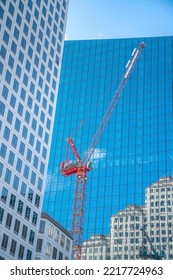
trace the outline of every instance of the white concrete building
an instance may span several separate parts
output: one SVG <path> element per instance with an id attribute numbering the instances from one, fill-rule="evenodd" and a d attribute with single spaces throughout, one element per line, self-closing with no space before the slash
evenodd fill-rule
<path id="1" fill-rule="evenodd" d="M 127 208 L 119 212 L 111 217 L 111 232 L 110 251 L 111 259 L 118 259 L 116 260 L 125 259 L 138 259 L 138 257 L 142 240 L 142 233 L 141 229 L 146 221 L 146 211 L 144 207 L 142 207 L 135 205 L 129 205 Z"/>
<path id="2" fill-rule="evenodd" d="M 96 234 L 98 235 L 94 235 L 88 240 L 83 242 L 82 251 L 82 259 L 85 260 L 109 260 L 110 258 L 110 237 L 102 234 Z"/>
<path id="3" fill-rule="evenodd" d="M 146 188 L 146 198 L 145 202 L 147 214 L 147 219 L 146 230 L 149 237 L 157 253 L 162 256 L 166 259 L 173 259 L 173 178 L 166 176 L 162 177 L 151 185 Z M 150 246 L 148 249 L 151 250 Z"/>
<path id="4" fill-rule="evenodd" d="M 41 218 L 39 231 L 36 249 L 36 259 L 46 260 L 66 260 L 71 259 L 72 253 L 72 238 L 71 234 L 52 218 L 47 214 L 46 213 L 42 213 Z"/>
<path id="5" fill-rule="evenodd" d="M 35 259 L 35 251 L 42 207 L 42 201 L 44 192 L 51 139 L 57 96 L 62 54 L 66 23 L 68 6 L 69 0 L 1 0 L 0 7 L 0 259 Z"/>

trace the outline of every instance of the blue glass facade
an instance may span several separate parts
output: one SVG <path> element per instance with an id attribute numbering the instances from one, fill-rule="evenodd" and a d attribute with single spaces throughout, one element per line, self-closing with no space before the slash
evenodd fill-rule
<path id="1" fill-rule="evenodd" d="M 94 153 L 93 158 L 94 169 L 88 175 L 84 232 L 84 240 L 88 239 L 94 234 L 101 234 L 110 235 L 110 221 L 112 216 L 130 205 L 145 206 L 146 188 L 166 176 L 173 176 L 173 44 L 173 37 L 166 37 L 123 39 L 72 41 L 65 41 L 62 67 L 51 149 L 49 163 L 46 188 L 43 208 L 67 229 L 71 228 L 72 209 L 75 181 L 75 177 L 63 177 L 60 173 L 60 162 L 65 161 L 67 144 L 65 139 L 71 135 L 82 158 L 83 158 L 88 147 L 124 73 L 126 64 L 129 59 L 134 48 L 142 41 L 146 42 L 146 47 L 142 54 L 132 75 Z M 171 203 L 171 216 L 173 212 L 173 197 Z M 86 123 L 81 127 L 82 120 Z M 169 215 L 168 210 L 165 215 Z"/>

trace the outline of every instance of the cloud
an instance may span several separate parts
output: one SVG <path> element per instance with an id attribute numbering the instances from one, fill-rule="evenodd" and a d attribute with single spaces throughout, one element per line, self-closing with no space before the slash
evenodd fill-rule
<path id="1" fill-rule="evenodd" d="M 96 160 L 100 160 L 106 157 L 107 153 L 107 151 L 103 149 L 95 149 L 91 157 L 91 160 L 94 160 L 92 161 Z"/>
<path id="2" fill-rule="evenodd" d="M 65 36 L 65 40 L 69 40 L 69 36 L 66 32 Z"/>

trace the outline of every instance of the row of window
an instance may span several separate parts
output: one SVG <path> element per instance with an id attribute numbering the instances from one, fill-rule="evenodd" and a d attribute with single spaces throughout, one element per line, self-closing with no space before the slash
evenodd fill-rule
<path id="1" fill-rule="evenodd" d="M 30 203 L 34 202 L 35 207 L 39 208 L 40 204 L 40 196 L 37 194 L 35 194 L 35 201 L 34 198 L 34 193 L 33 189 L 29 188 L 27 198 Z M 6 203 L 9 196 L 8 191 L 8 189 L 4 187 L 3 186 L 1 193 L 1 202 L 2 200 L 5 204 Z M 16 196 L 13 194 L 11 194 L 9 202 L 9 206 L 14 209 L 16 202 Z M 23 181 L 21 185 L 20 194 L 24 197 L 25 197 L 27 190 L 27 186 Z"/>
<path id="2" fill-rule="evenodd" d="M 46 251 L 44 252 L 42 252 L 43 246 L 42 247 L 43 243 L 43 239 L 40 239 L 40 237 L 37 241 L 37 245 L 36 250 L 38 253 L 42 253 L 41 252 L 50 258 L 56 260 L 56 259 L 61 260 L 63 260 L 64 257 L 64 259 L 68 260 L 69 259 L 66 255 L 65 257 L 65 259 L 62 252 L 57 249 L 57 248 L 53 246 L 48 242 L 47 241 L 46 247 Z M 51 252 L 52 250 L 52 254 L 51 256 Z"/>
<path id="3" fill-rule="evenodd" d="M 40 71 L 46 78 L 49 83 L 51 78 L 49 71 L 46 71 L 47 68 L 42 62 L 40 66 Z M 12 55 L 9 55 L 8 64 L 8 65 L 13 71 L 14 65 L 14 59 Z M 21 49 L 19 52 L 18 59 L 18 61 L 21 62 L 21 63 L 23 67 L 24 61 L 24 54 Z M 3 40 L 6 44 L 8 46 L 10 35 L 5 31 L 4 30 Z M 31 71 L 31 62 L 27 59 L 26 58 L 25 67 L 25 68 L 29 74 Z M 16 70 L 16 74 L 20 80 L 21 77 L 22 71 L 22 69 L 17 63 Z M 33 66 L 32 73 L 32 77 L 36 82 L 37 76 L 37 72 L 35 68 Z M 33 54 L 33 50 L 29 45 L 28 50 L 28 58 L 29 56 L 32 60 Z M 3 45 L 1 48 L 2 52 L 1 56 L 5 59 L 6 57 L 6 53 L 5 48 Z M 21 45 L 25 51 L 26 45 L 26 41 L 22 36 Z M 53 65 L 53 61 L 50 59 L 49 59 L 48 64 L 48 68 L 52 71 Z M 47 55 L 45 51 L 43 51 L 43 53 L 42 57 L 44 62 L 46 63 L 47 59 Z M 54 66 L 54 74 L 55 78 L 57 78 L 58 72 L 58 70 L 56 66 Z M 57 54 L 56 58 L 56 62 L 57 60 L 59 64 L 59 57 Z M 15 44 L 14 42 L 14 45 L 12 40 L 12 45 L 10 46 L 14 48 Z M 58 50 L 60 50 L 60 44 L 58 47 Z M 54 53 L 52 48 L 52 50 L 52 56 Z M 16 50 L 12 49 L 13 53 Z M 36 60 L 35 63 L 36 64 L 37 64 Z M 46 45 L 48 48 L 47 44 Z M 36 54 L 35 57 L 36 59 Z"/>
<path id="4" fill-rule="evenodd" d="M 21 173 L 23 162 L 20 158 L 15 155 L 13 151 L 9 150 L 8 162 L 13 168 L 15 163 L 15 170 Z M 0 147 L 0 158 L 1 156 L 4 160 L 6 158 L 7 154 L 6 155 L 7 150 L 7 146 L 6 145 L 2 143 Z M 32 152 L 28 147 L 26 154 L 26 159 L 30 164 L 31 162 L 32 156 Z M 31 173 L 30 182 L 33 185 L 35 185 L 36 181 L 36 174 L 33 170 Z M 19 151 L 20 155 L 24 155 L 25 149 L 25 145 L 22 141 L 20 144 Z M 45 168 L 45 164 L 41 161 L 40 164 L 39 171 L 43 176 L 44 174 Z M 33 165 L 37 170 L 38 166 L 38 163 L 39 161 L 37 156 L 34 156 L 33 159 Z M 9 175 L 8 177 L 10 179 Z M 6 174 L 8 175 L 10 174 Z M 26 176 L 25 177 L 26 179 Z"/>
<path id="5" fill-rule="evenodd" d="M 56 88 L 56 80 L 52 77 L 50 72 L 48 70 L 46 73 L 46 79 L 49 84 L 51 83 L 53 89 L 55 90 Z M 1 45 L 0 56 L 5 60 L 7 52 L 7 51 L 3 44 Z M 21 79 L 22 72 L 22 68 L 17 64 L 15 72 L 19 79 Z M 5 79 L 8 84 L 10 84 L 11 80 L 12 77 L 10 71 L 9 73 L 8 69 L 5 75 Z M 27 88 L 28 84 L 29 78 L 26 73 L 24 73 L 23 78 L 23 83 Z M 43 79 L 41 75 L 39 75 L 38 80 L 38 84 L 41 90 L 43 90 Z M 11 50 L 14 54 L 15 56 L 16 54 L 17 46 L 14 41 L 12 41 Z M 13 68 L 14 61 L 11 55 L 9 58 L 8 64 L 10 68 Z M 32 76 L 35 81 L 37 78 L 37 72 L 35 68 L 33 68 L 32 71 Z M 28 59 L 25 68 L 28 72 L 29 74 L 31 69 L 30 67 L 31 65 L 30 63 Z M 47 55 L 45 51 L 43 51 L 42 59 L 46 62 L 47 58 Z M 37 64 L 39 63 L 39 60 L 38 56 L 35 56 L 35 58 L 34 63 Z M 41 46 L 38 42 L 37 44 L 39 54 L 41 51 Z M 54 69 L 55 78 L 57 78 L 58 70 L 56 69 L 58 68 Z M 59 63 L 59 58 L 57 54 L 55 60 L 58 65 Z M 43 70 L 41 71 L 44 71 L 44 67 L 42 68 Z M 54 52 L 52 48 L 51 48 L 53 52 Z M 51 63 L 50 61 L 50 65 L 52 65 Z M 18 53 L 21 54 L 21 53 L 22 52 Z M 3 63 L 2 66 L 3 68 Z M 51 81 L 52 78 L 52 83 Z"/>
<path id="6" fill-rule="evenodd" d="M 24 202 L 20 200 L 19 199 L 17 206 L 17 213 L 21 215 L 23 214 L 24 210 Z M 32 208 L 28 206 L 26 206 L 25 209 L 24 218 L 29 221 L 31 217 Z M 9 207 L 13 209 L 14 209 L 16 204 L 16 196 L 13 194 L 11 194 L 9 202 Z M 6 203 L 8 192 L 8 190 L 7 189 L 3 187 L 1 194 L 1 201 L 5 203 Z M 31 221 L 34 226 L 38 225 L 37 224 L 38 218 L 38 213 L 37 213 L 34 211 L 33 210 L 32 217 Z M 8 214 L 6 220 L 5 224 L 8 229 L 10 229 L 12 224 L 12 215 Z M 4 215 L 4 211 L 2 207 L 0 213 L 0 222 L 2 223 Z"/>
<path id="7" fill-rule="evenodd" d="M 65 246 L 65 249 L 68 253 L 70 250 L 70 244 L 71 244 L 69 239 L 65 237 L 65 235 L 63 234 L 51 224 L 49 224 L 48 231 L 48 238 L 49 236 L 52 240 L 54 237 L 54 241 L 57 243 L 59 242 L 60 245 L 63 249 L 64 247 Z M 42 220 L 41 219 L 40 224 L 39 233 L 44 234 L 45 230 L 45 228 L 46 222 Z M 66 246 L 64 245 L 66 244 Z"/>
<path id="8" fill-rule="evenodd" d="M 40 192 L 42 190 L 43 182 L 43 181 L 39 176 L 37 180 L 36 181 L 36 176 L 35 172 L 31 171 L 29 167 L 25 164 L 25 165 L 23 169 L 23 177 L 27 180 L 28 180 L 30 172 L 31 172 L 30 182 L 34 187 L 35 185 Z M 9 185 L 11 184 L 14 189 L 17 190 L 18 190 L 19 185 L 20 181 L 20 178 L 16 175 L 12 175 L 13 174 L 11 170 L 8 168 L 7 167 L 5 171 L 4 169 L 4 181 Z M 22 161 L 20 159 L 18 162 L 18 167 L 15 169 L 21 174 Z M 3 163 L 0 163 L 0 178 L 2 175 L 3 170 L 4 166 Z M 22 183 L 22 187 L 21 188 L 24 186 L 25 187 L 24 183 Z M 12 177 L 12 176 L 13 176 L 13 180 Z"/>
<path id="9" fill-rule="evenodd" d="M 16 254 L 16 252 L 18 252 L 18 256 L 15 256 L 19 259 L 23 259 L 24 258 L 25 248 L 24 246 L 20 244 L 20 245 L 17 244 L 17 240 L 16 242 L 13 238 L 11 241 L 9 253 L 13 256 L 17 255 Z M 7 248 L 9 241 L 9 236 L 7 234 L 3 234 L 1 245 L 1 249 L 5 251 L 7 250 Z M 28 249 L 27 248 L 26 256 L 26 260 L 31 260 L 32 256 L 32 251 Z"/>
<path id="10" fill-rule="evenodd" d="M 25 139 L 27 138 L 28 130 L 26 126 L 24 124 L 22 129 L 22 123 L 18 117 L 15 118 L 14 128 L 17 132 L 21 133 L 22 137 Z M 37 123 L 36 119 L 33 118 L 32 120 L 31 127 L 35 133 L 36 130 L 38 132 L 38 136 L 42 139 L 43 137 L 43 127 Z M 7 122 L 10 124 L 12 124 L 14 115 L 10 109 L 8 109 L 7 118 Z M 0 102 L 0 113 L 3 117 L 5 113 L 5 108 L 6 108 L 5 104 L 1 101 Z M 23 114 L 23 106 L 19 101 L 18 110 L 18 114 L 22 117 L 24 117 Z M 25 120 L 29 125 L 30 119 L 30 114 L 26 109 L 25 115 Z M 44 141 L 47 145 L 49 140 L 48 134 L 49 133 L 45 132 Z M 40 120 L 41 120 L 44 125 L 45 115 L 42 111 L 41 113 Z M 47 127 L 50 130 L 51 123 L 49 119 L 48 118 Z M 10 101 L 15 100 L 13 97 L 15 96 L 13 94 Z M 33 143 L 29 143 L 32 145 L 33 145 Z M 31 131 L 30 134 L 31 135 L 32 135 Z M 19 111 L 20 110 L 22 111 Z"/>
<path id="11" fill-rule="evenodd" d="M 16 94 L 20 93 L 20 97 L 26 104 L 30 110 L 34 109 L 34 113 L 38 118 L 39 113 L 39 109 L 37 103 L 33 102 L 33 97 L 32 99 L 30 95 L 26 98 L 27 95 L 25 90 L 22 87 L 20 91 L 19 89 L 19 82 L 15 79 L 14 78 L 13 89 Z M 6 101 L 8 97 L 10 98 L 10 106 L 13 108 L 18 107 L 17 108 L 17 111 L 20 116 L 23 116 L 24 108 L 20 101 L 17 107 L 16 104 L 16 100 L 17 100 L 14 94 L 12 94 L 9 96 L 9 92 L 8 88 L 4 85 L 2 92 L 2 96 Z M 46 97 L 42 97 L 42 108 L 46 110 L 47 109 L 49 116 L 52 117 L 53 113 L 53 108 L 49 103 L 49 107 L 48 104 Z M 6 72 L 5 79 L 8 84 L 10 84 L 12 75 L 8 70 Z M 36 95 L 36 99 L 39 103 L 40 105 L 41 97 L 41 92 L 37 89 Z M 40 111 L 40 120 L 44 125 L 45 119 L 45 113 L 42 111 Z M 30 93 L 34 94 L 35 90 L 35 86 L 33 82 L 31 82 L 30 85 Z M 46 126 L 49 131 L 50 129 L 50 121 L 48 117 L 47 120 Z M 49 89 L 48 85 L 45 85 L 45 94 L 48 95 L 49 93 Z M 51 98 L 52 103 L 54 100 L 54 96 L 52 93 Z M 24 76 L 25 78 L 25 73 Z"/>

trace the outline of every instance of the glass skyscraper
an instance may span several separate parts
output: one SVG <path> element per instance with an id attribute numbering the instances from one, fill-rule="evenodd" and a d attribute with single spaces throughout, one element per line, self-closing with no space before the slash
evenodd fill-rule
<path id="1" fill-rule="evenodd" d="M 173 175 L 173 45 L 173 36 L 166 37 L 75 41 L 65 41 L 62 66 L 51 150 L 50 155 L 43 209 L 67 229 L 71 230 L 72 209 L 76 177 L 63 177 L 60 173 L 60 162 L 65 161 L 67 145 L 66 138 L 72 137 L 81 156 L 83 158 L 122 77 L 125 72 L 125 67 L 134 48 L 138 46 L 141 41 L 145 42 L 146 46 L 118 103 L 114 112 L 92 157 L 93 171 L 88 174 L 83 241 L 88 240 L 95 235 L 116 236 L 115 244 L 111 240 L 111 257 L 116 259 L 125 258 L 145 258 L 144 253 L 140 257 L 137 252 L 151 251 L 147 254 L 152 258 L 156 249 L 159 255 L 167 249 L 166 258 L 173 258 L 173 244 L 172 240 L 173 226 L 173 203 L 171 179 Z M 127 237 L 130 251 L 134 252 L 132 257 L 124 255 Z M 157 185 L 157 195 L 148 194 L 148 190 L 153 191 L 153 184 Z M 165 193 L 161 192 L 161 187 L 164 180 Z M 121 254 L 116 253 L 118 243 Z M 117 223 L 111 222 L 114 216 Z M 132 217 L 132 226 L 128 220 Z M 69 157 L 74 160 L 72 152 Z M 121 236 L 117 235 L 121 228 Z M 165 226 L 166 231 L 162 232 Z M 157 218 L 157 223 L 153 222 Z M 126 227 L 131 227 L 130 231 Z"/>
<path id="2" fill-rule="evenodd" d="M 62 57 L 62 53 L 69 0 L 2 0 L 0 2 L 0 259 L 35 259 L 37 237 L 41 215 L 43 197 L 53 125 L 58 89 L 59 76 Z"/>

